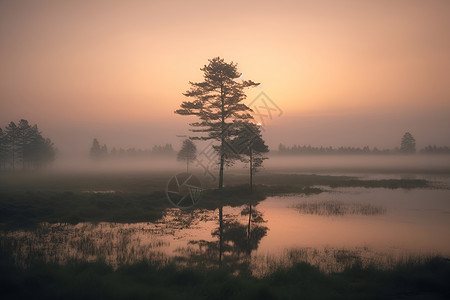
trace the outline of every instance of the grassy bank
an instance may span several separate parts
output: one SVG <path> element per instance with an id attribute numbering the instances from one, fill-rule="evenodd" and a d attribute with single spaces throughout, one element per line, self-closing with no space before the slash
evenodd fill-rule
<path id="1" fill-rule="evenodd" d="M 164 191 L 157 191 L 150 193 L 101 193 L 61 192 L 46 192 L 35 191 L 31 192 L 0 192 L 0 229 L 6 230 L 32 227 L 39 223 L 45 222 L 54 223 L 67 223 L 74 224 L 82 222 L 117 222 L 121 223 L 152 222 L 162 217 L 164 209 L 173 207 L 168 201 Z M 202 195 L 202 199 L 194 208 L 215 210 L 220 206 L 240 206 L 246 204 L 250 201 L 254 204 L 265 199 L 267 195 L 287 193 L 309 194 L 322 192 L 318 188 L 285 187 L 274 187 L 258 186 L 251 194 L 247 186 L 231 186 L 220 190 L 205 190 Z"/>
<path id="2" fill-rule="evenodd" d="M 314 174 L 278 174 L 274 173 L 272 174 L 266 174 L 258 176 L 258 183 L 265 185 L 299 186 L 303 187 L 326 186 L 333 188 L 342 187 L 353 187 L 376 188 L 385 188 L 394 189 L 401 188 L 405 189 L 420 188 L 428 188 L 432 186 L 427 180 L 419 179 L 385 179 L 375 180 L 361 179 L 357 177 L 347 176 L 318 175 Z"/>
<path id="3" fill-rule="evenodd" d="M 450 263 L 444 259 L 436 257 L 423 262 L 410 262 L 397 265 L 391 269 L 382 271 L 374 267 L 362 267 L 357 264 L 340 273 L 324 274 L 314 267 L 305 263 L 300 263 L 288 268 L 281 268 L 262 278 L 257 278 L 247 273 L 235 275 L 225 268 L 193 268 L 170 265 L 162 267 L 144 262 L 132 265 L 123 266 L 116 270 L 101 262 L 89 263 L 74 262 L 67 265 L 37 264 L 28 269 L 21 269 L 6 259 L 1 259 L 0 288 L 1 299 L 88 299 L 246 299 L 399 299 L 417 297 L 423 297 L 427 299 L 444 299 L 450 297 Z"/>
<path id="4" fill-rule="evenodd" d="M 70 191 L 75 193 L 90 191 L 111 191 L 123 193 L 134 193 L 145 194 L 164 190 L 168 181 L 174 174 L 170 173 L 138 172 L 96 173 L 77 173 L 73 174 L 67 173 L 17 173 L 0 173 L 0 190 L 6 192 L 41 191 L 61 192 Z M 368 180 L 350 176 L 319 175 L 313 174 L 259 173 L 254 176 L 254 184 L 266 186 L 283 186 L 301 188 L 317 186 L 342 187 L 392 188 L 426 188 L 431 186 L 429 181 L 421 179 L 396 179 Z M 248 174 L 230 172 L 225 177 L 225 186 L 231 186 L 242 185 L 248 183 Z M 201 174 L 194 174 L 201 180 L 204 188 L 214 190 L 217 186 L 217 182 L 212 182 Z"/>
<path id="5" fill-rule="evenodd" d="M 122 222 L 126 223 L 141 222 L 151 222 L 160 218 L 165 208 L 171 207 L 166 198 L 164 190 L 167 177 L 163 174 L 130 173 L 130 174 L 80 175 L 50 175 L 22 174 L 2 175 L 0 198 L 0 229 L 28 228 L 42 222 L 58 223 L 101 222 Z M 258 184 L 254 186 L 254 191 L 250 193 L 248 186 L 241 184 L 247 179 L 241 175 L 228 175 L 228 185 L 220 191 L 211 187 L 203 192 L 201 200 L 196 208 L 215 209 L 221 206 L 239 206 L 251 202 L 256 203 L 263 200 L 268 196 L 287 194 L 299 194 L 308 195 L 322 192 L 321 186 L 333 187 L 398 188 L 425 188 L 430 187 L 430 183 L 425 180 L 416 179 L 364 180 L 353 177 L 343 176 L 311 175 L 281 174 L 268 174 L 258 176 Z"/>
<path id="6" fill-rule="evenodd" d="M 163 192 L 154 192 L 151 194 L 124 194 L 120 193 L 108 194 L 93 194 L 66 192 L 57 193 L 53 192 L 30 192 L 20 193 L 0 193 L 0 224 L 5 229 L 23 228 L 30 227 L 42 222 L 60 223 L 99 222 L 105 221 L 114 222 L 132 222 L 153 221 L 161 217 L 163 209 L 167 207 L 167 201 Z"/>

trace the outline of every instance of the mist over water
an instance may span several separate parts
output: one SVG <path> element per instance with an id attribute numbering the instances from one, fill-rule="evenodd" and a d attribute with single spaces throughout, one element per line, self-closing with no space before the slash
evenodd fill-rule
<path id="1" fill-rule="evenodd" d="M 186 169 L 186 164 L 182 162 L 177 161 L 175 155 L 171 156 L 138 158 L 108 159 L 109 158 L 99 161 L 94 161 L 88 157 L 71 159 L 67 158 L 58 160 L 55 164 L 50 167 L 48 171 L 68 173 L 73 172 L 81 173 L 82 172 L 92 173 L 99 172 L 141 172 L 145 171 L 150 172 L 176 172 L 177 170 L 182 171 Z"/>
<path id="2" fill-rule="evenodd" d="M 403 174 L 410 177 L 416 174 L 439 173 L 444 177 L 450 168 L 450 155 L 444 155 L 343 155 L 280 155 L 276 153 L 269 153 L 268 159 L 264 161 L 264 167 L 258 171 L 256 175 L 271 172 L 286 172 L 342 174 L 361 174 L 365 173 L 372 174 L 376 173 L 387 174 Z M 186 170 L 186 163 L 177 161 L 175 155 L 138 158 L 121 158 L 117 159 L 109 158 L 99 161 L 93 161 L 87 157 L 63 158 L 58 159 L 43 172 L 81 173 L 109 172 L 170 172 L 182 172 Z M 248 163 L 236 162 L 231 166 L 226 168 L 232 173 L 244 173 L 248 171 Z M 190 164 L 189 169 L 194 172 L 200 172 L 204 171 L 199 163 L 195 161 Z M 217 164 L 210 164 L 212 172 L 216 174 L 218 170 Z"/>
<path id="3" fill-rule="evenodd" d="M 446 173 L 450 168 L 450 155 L 397 155 L 288 155 L 284 156 L 276 155 L 271 155 L 269 159 L 264 163 L 267 170 L 291 170 L 308 172 L 312 171 L 333 172 L 337 171 L 358 172 L 374 172 L 387 173 L 404 172 L 409 173 L 418 172 L 416 173 L 439 172 Z"/>

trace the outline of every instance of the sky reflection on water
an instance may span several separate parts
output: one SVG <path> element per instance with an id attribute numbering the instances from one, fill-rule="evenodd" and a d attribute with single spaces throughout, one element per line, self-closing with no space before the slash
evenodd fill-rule
<path id="1" fill-rule="evenodd" d="M 262 274 L 270 270 L 273 266 L 305 261 L 318 266 L 325 271 L 339 271 L 345 266 L 358 260 L 383 266 L 411 255 L 416 256 L 438 254 L 449 257 L 450 249 L 450 190 L 440 189 L 425 189 L 403 190 L 351 188 L 337 188 L 324 193 L 305 197 L 297 195 L 268 198 L 257 205 L 248 205 L 211 210 L 181 211 L 177 209 L 168 209 L 162 219 L 154 223 L 143 223 L 125 224 L 117 223 L 44 224 L 32 231 L 16 231 L 2 234 L 2 247 L 13 249 L 17 263 L 26 266 L 41 259 L 48 262 L 65 263 L 73 259 L 92 261 L 100 259 L 114 266 L 146 260 L 165 263 L 170 260 L 183 264 L 221 265 L 226 264 L 237 268 L 250 267 L 256 274 Z M 345 207 L 374 207 L 382 209 L 381 213 L 367 214 L 355 212 L 334 214 L 315 213 L 315 210 L 298 210 L 315 203 L 333 203 Z"/>

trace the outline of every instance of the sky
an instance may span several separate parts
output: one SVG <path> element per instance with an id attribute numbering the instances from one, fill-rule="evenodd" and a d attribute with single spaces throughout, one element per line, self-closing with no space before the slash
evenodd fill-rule
<path id="1" fill-rule="evenodd" d="M 217 56 L 236 63 L 244 78 L 262 83 L 260 87 L 248 91 L 246 103 L 251 103 L 262 91 L 281 111 L 264 123 L 264 136 L 272 150 L 280 143 L 320 146 L 344 146 L 390 148 L 399 146 L 402 135 L 408 130 L 416 139 L 419 148 L 429 144 L 450 145 L 450 0 L 309 1 L 93 1 L 16 1 L 0 0 L 0 127 L 23 118 L 38 125 L 44 136 L 51 138 L 62 153 L 87 153 L 94 137 L 111 147 L 151 148 L 155 144 L 173 143 L 176 149 L 181 143 L 180 135 L 187 134 L 189 118 L 173 114 L 183 100 L 188 100 L 181 94 L 189 89 L 189 81 L 202 81 L 201 67 Z"/>

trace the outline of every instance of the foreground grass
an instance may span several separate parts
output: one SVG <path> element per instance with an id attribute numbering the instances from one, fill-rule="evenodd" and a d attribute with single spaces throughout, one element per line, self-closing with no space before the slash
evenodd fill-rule
<path id="1" fill-rule="evenodd" d="M 123 266 L 116 270 L 101 262 L 90 263 L 74 262 L 67 265 L 45 264 L 35 265 L 28 269 L 19 268 L 5 258 L 0 261 L 0 298 L 5 299 L 156 299 L 386 299 L 395 299 L 418 296 L 428 299 L 444 299 L 450 297 L 450 263 L 445 259 L 437 257 L 430 259 L 424 263 L 414 262 L 402 263 L 389 270 L 380 270 L 373 267 L 364 268 L 357 264 L 340 273 L 324 274 L 314 267 L 305 263 L 300 263 L 288 268 L 282 268 L 262 278 L 257 278 L 247 273 L 235 275 L 225 268 L 199 268 L 179 267 L 172 265 L 161 267 L 145 262 L 132 265 Z"/>

